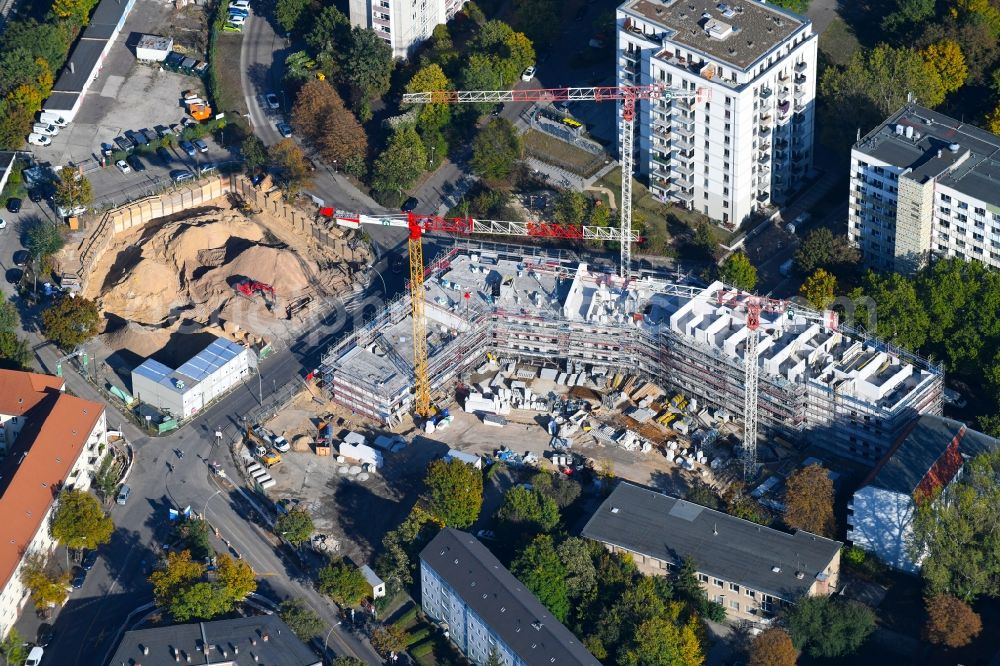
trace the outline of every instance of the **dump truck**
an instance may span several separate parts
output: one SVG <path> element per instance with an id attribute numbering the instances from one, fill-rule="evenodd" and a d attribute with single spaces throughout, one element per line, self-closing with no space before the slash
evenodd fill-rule
<path id="1" fill-rule="evenodd" d="M 261 463 L 262 464 L 267 467 L 271 467 L 281 462 L 281 455 L 274 451 L 270 451 L 262 446 L 258 446 L 255 451 L 256 456 Z"/>

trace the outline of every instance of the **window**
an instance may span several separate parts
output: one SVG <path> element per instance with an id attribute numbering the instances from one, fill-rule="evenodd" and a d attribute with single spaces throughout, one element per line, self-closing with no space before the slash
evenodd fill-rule
<path id="1" fill-rule="evenodd" d="M 966 202 L 962 201 L 958 202 L 958 208 L 962 210 L 967 210 L 968 208 L 968 203 Z"/>
<path id="2" fill-rule="evenodd" d="M 722 588 L 724 585 L 724 581 L 720 579 L 716 578 L 713 581 L 715 586 L 718 587 Z"/>
<path id="3" fill-rule="evenodd" d="M 740 592 L 740 587 L 738 584 L 734 583 L 730 583 L 729 586 L 729 590 L 738 593 Z"/>
<path id="4" fill-rule="evenodd" d="M 754 590 L 749 589 L 745 589 L 745 595 L 751 598 L 756 598 L 756 591 Z"/>
<path id="5" fill-rule="evenodd" d="M 701 582 L 706 582 L 706 584 L 709 580 L 709 577 L 705 574 L 698 573 L 698 580 Z"/>
<path id="6" fill-rule="evenodd" d="M 950 196 L 945 194 L 941 194 L 940 197 L 941 201 L 948 203 L 952 202 L 951 201 L 951 197 Z"/>
<path id="7" fill-rule="evenodd" d="M 730 608 L 735 611 L 738 612 L 740 611 L 740 606 L 739 602 L 735 601 L 730 601 Z"/>

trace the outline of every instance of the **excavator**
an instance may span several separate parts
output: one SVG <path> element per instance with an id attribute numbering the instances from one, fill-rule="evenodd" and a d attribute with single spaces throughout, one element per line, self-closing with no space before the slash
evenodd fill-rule
<path id="1" fill-rule="evenodd" d="M 268 310 L 273 310 L 275 303 L 275 290 L 271 285 L 250 279 L 245 279 L 235 284 L 235 289 L 237 293 L 251 300 L 255 300 L 257 294 L 261 295 Z"/>

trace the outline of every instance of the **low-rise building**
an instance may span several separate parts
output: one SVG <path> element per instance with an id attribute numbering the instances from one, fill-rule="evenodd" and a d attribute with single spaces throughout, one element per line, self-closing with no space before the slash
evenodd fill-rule
<path id="1" fill-rule="evenodd" d="M 154 35 L 142 35 L 139 40 L 136 46 L 136 59 L 145 62 L 163 62 L 173 49 L 173 38 Z"/>
<path id="2" fill-rule="evenodd" d="M 805 596 L 829 595 L 836 590 L 839 576 L 841 542 L 799 530 L 791 533 L 765 527 L 683 500 L 628 483 L 619 483 L 581 531 L 584 537 L 600 542 L 610 551 L 630 554 L 641 572 L 650 575 L 667 575 L 677 570 L 686 557 L 694 560 L 698 578 L 710 599 L 724 606 L 729 618 L 735 620 L 767 621 L 784 605 L 790 604 Z"/>
<path id="3" fill-rule="evenodd" d="M 385 583 L 367 564 L 360 567 L 360 571 L 364 576 L 371 590 L 371 598 L 376 599 L 383 598 L 386 594 L 386 588 Z"/>
<path id="4" fill-rule="evenodd" d="M 504 666 L 600 665 L 578 639 L 547 610 L 536 597 L 497 560 L 484 545 L 471 535 L 451 528 L 445 528 L 421 551 L 421 608 L 431 619 L 447 625 L 448 636 L 472 662 L 478 665 L 485 664 L 494 651 Z"/>
<path id="5" fill-rule="evenodd" d="M 191 417 L 211 402 L 254 373 L 256 369 L 256 354 L 250 349 L 225 338 L 217 338 L 195 356 L 175 370 L 153 359 L 148 359 L 132 371 L 132 394 L 140 401 L 176 418 L 186 418 Z"/>
<path id="6" fill-rule="evenodd" d="M 916 502 L 946 486 L 959 477 L 964 463 L 969 458 L 1000 447 L 1000 441 L 969 428 L 963 423 L 940 416 L 925 415 L 920 418 L 909 432 L 899 439 L 883 459 L 871 472 L 848 504 L 848 541 L 853 545 L 875 554 L 886 564 L 902 571 L 916 573 L 920 567 L 909 555 L 908 542 L 912 534 Z"/>
<path id="7" fill-rule="evenodd" d="M 6 636 L 28 599 L 29 594 L 21 580 L 20 572 L 24 559 L 31 554 L 47 555 L 57 546 L 49 531 L 50 520 L 60 491 L 69 488 L 85 490 L 89 488 L 93 471 L 107 442 L 107 430 L 104 406 L 64 393 L 63 379 L 34 373 L 0 370 L 0 417 L 3 421 L 7 454 L 0 466 L 0 512 L 4 526 L 0 549 L 0 637 Z"/>
<path id="8" fill-rule="evenodd" d="M 235 666 L 243 664 L 294 666 L 322 666 L 322 662 L 276 614 L 156 627 L 129 631 L 125 633 L 113 657 L 108 663 L 112 666 L 126 665 L 143 666 L 174 666 L 178 663 L 187 664 L 205 664 L 209 666 Z"/>

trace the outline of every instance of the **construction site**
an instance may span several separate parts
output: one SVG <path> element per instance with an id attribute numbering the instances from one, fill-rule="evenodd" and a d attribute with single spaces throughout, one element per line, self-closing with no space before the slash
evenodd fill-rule
<path id="1" fill-rule="evenodd" d="M 430 262 L 424 273 L 422 306 L 427 330 L 427 378 L 436 414 L 420 425 L 427 433 L 452 421 L 439 415 L 456 403 L 491 425 L 502 427 L 518 415 L 558 414 L 562 421 L 549 428 L 553 449 L 573 445 L 562 440 L 566 430 L 579 430 L 610 445 L 631 448 L 658 447 L 666 451 L 678 435 L 689 441 L 716 440 L 726 429 L 736 434 L 751 402 L 754 428 L 764 444 L 805 445 L 867 466 L 875 463 L 911 421 L 923 413 L 941 413 L 943 371 L 927 361 L 839 326 L 825 314 L 800 307 L 765 307 L 752 339 L 757 397 L 747 396 L 747 352 L 752 340 L 740 295 L 719 282 L 704 286 L 671 282 L 651 274 L 633 275 L 629 281 L 537 248 L 470 243 Z M 414 348 L 411 295 L 406 294 L 324 355 L 320 374 L 333 401 L 383 427 L 404 427 L 414 406 Z M 708 464 L 704 454 L 693 455 L 695 463 Z"/>

